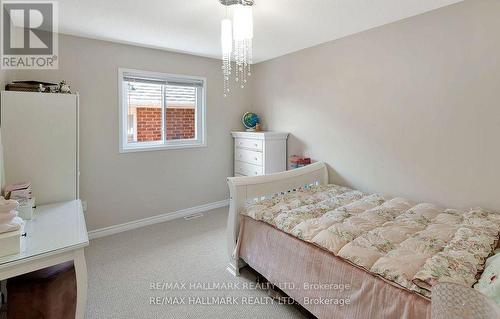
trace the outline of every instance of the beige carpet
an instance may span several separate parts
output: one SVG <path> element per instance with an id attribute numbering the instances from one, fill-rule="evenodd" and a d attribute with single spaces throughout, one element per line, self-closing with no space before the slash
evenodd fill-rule
<path id="1" fill-rule="evenodd" d="M 293 305 L 265 304 L 268 300 L 266 291 L 243 289 L 243 284 L 252 282 L 253 276 L 248 271 L 239 277 L 233 277 L 225 269 L 227 264 L 226 249 L 226 227 L 227 207 L 206 213 L 204 217 L 191 220 L 181 219 L 134 230 L 92 241 L 86 252 L 89 280 L 88 301 L 86 318 L 122 318 L 287 318 L 305 318 Z M 198 303 L 222 303 L 223 297 L 235 297 L 229 301 L 240 305 L 203 305 Z M 232 283 L 237 289 L 201 290 L 215 287 L 212 283 L 228 286 Z M 151 283 L 167 283 L 164 290 L 154 290 L 150 288 Z M 163 301 L 165 305 L 150 304 L 152 297 L 164 297 Z M 181 302 L 183 296 L 185 304 L 172 305 L 176 301 Z M 182 290 L 181 283 L 186 284 L 187 290 Z M 241 305 L 245 301 L 253 304 Z M 168 297 L 177 297 L 177 299 L 168 299 Z M 181 290 L 171 290 L 176 287 Z M 216 297 L 211 300 L 206 297 Z"/>

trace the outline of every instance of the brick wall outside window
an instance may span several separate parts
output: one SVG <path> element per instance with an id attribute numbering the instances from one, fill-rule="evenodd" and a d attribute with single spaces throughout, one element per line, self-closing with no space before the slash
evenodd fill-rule
<path id="1" fill-rule="evenodd" d="M 195 108 L 166 108 L 166 128 L 167 140 L 178 139 L 195 139 Z"/>
<path id="2" fill-rule="evenodd" d="M 157 108 L 137 107 L 137 142 L 153 141 L 157 141 L 161 140 L 162 136 L 161 127 L 161 108 Z"/>
<path id="3" fill-rule="evenodd" d="M 195 139 L 195 108 L 166 108 L 166 130 L 167 140 L 180 139 Z M 153 141 L 157 141 L 161 140 L 161 108 L 141 107 L 137 107 L 137 142 Z"/>

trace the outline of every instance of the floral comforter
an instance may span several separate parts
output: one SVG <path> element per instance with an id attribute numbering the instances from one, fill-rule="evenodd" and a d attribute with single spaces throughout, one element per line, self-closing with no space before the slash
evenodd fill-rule
<path id="1" fill-rule="evenodd" d="M 486 259 L 494 250 L 499 239 L 500 223 L 500 215 L 477 208 L 464 211 L 442 208 L 432 204 L 417 204 L 402 198 L 390 198 L 377 194 L 369 194 L 336 185 L 324 185 L 300 190 L 247 205 L 242 214 L 267 223 L 302 240 L 312 243 L 372 273 L 395 283 L 405 288 L 429 297 L 432 286 L 438 282 L 453 282 L 471 287 L 482 270 Z"/>

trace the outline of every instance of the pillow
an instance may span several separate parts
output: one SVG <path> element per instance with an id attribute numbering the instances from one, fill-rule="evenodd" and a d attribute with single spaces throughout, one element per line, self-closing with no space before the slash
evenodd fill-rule
<path id="1" fill-rule="evenodd" d="M 480 278 L 478 282 L 474 287 L 478 291 L 491 298 L 498 304 L 500 304 L 500 249 L 496 249 L 494 255 L 490 257 L 486 260 L 485 269 Z"/>

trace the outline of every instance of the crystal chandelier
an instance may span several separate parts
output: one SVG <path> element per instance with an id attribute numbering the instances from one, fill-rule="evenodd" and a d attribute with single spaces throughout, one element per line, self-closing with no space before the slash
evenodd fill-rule
<path id="1" fill-rule="evenodd" d="M 247 82 L 247 78 L 251 75 L 252 53 L 253 25 L 253 12 L 252 7 L 255 1 L 251 0 L 219 0 L 226 8 L 226 16 L 221 22 L 221 37 L 222 59 L 223 63 L 222 67 L 224 79 L 224 96 L 226 97 L 230 92 L 230 87 L 229 83 L 232 72 L 232 67 L 231 62 L 233 57 L 235 64 L 235 81 L 239 84 L 241 88 L 244 88 Z M 234 4 L 233 19 L 231 20 L 228 16 L 227 9 Z"/>

